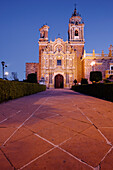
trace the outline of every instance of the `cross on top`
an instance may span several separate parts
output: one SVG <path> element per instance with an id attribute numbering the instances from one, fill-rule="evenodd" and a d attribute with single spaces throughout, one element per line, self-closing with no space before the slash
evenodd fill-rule
<path id="1" fill-rule="evenodd" d="M 77 3 L 73 4 L 75 5 L 75 10 L 77 6 Z"/>
<path id="2" fill-rule="evenodd" d="M 60 37 L 60 33 L 59 32 L 58 37 Z"/>

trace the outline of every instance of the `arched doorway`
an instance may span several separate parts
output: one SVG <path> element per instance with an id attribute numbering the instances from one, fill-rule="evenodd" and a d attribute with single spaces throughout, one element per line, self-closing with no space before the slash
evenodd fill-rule
<path id="1" fill-rule="evenodd" d="M 55 76 L 55 88 L 64 88 L 64 79 L 62 75 L 59 74 Z"/>

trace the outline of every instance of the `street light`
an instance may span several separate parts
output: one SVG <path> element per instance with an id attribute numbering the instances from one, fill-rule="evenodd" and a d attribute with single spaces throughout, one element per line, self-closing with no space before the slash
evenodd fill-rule
<path id="1" fill-rule="evenodd" d="M 9 72 L 5 72 L 5 76 L 8 76 L 9 74 Z"/>
<path id="2" fill-rule="evenodd" d="M 9 74 L 9 72 L 5 72 L 4 77 L 7 81 L 7 77 Z"/>
<path id="3" fill-rule="evenodd" d="M 3 80 L 4 78 L 4 68 L 8 66 L 4 64 L 6 63 L 3 61 L 0 63 L 2 64 L 3 74 Z"/>
<path id="4" fill-rule="evenodd" d="M 95 61 L 92 61 L 90 65 L 92 66 L 92 71 L 94 71 L 94 67 L 96 63 Z"/>

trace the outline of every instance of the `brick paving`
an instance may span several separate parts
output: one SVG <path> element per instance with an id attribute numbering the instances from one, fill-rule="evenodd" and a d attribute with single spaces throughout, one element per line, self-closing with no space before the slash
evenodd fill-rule
<path id="1" fill-rule="evenodd" d="M 14 100 L 4 103 L 0 104 L 0 170 L 11 170 L 15 169 L 36 170 L 89 170 L 93 169 L 98 170 L 112 170 L 113 168 L 113 103 L 99 99 L 89 96 L 84 95 L 74 92 L 70 90 L 62 89 L 51 89 L 40 93 Z"/>

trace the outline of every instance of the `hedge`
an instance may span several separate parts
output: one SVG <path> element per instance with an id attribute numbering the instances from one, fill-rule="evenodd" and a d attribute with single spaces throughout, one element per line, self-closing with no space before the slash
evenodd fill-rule
<path id="1" fill-rule="evenodd" d="M 86 85 L 72 86 L 72 90 L 85 94 L 99 98 L 104 99 L 110 101 L 112 101 L 113 103 L 113 83 L 110 83 L 106 84 L 90 84 Z"/>
<path id="2" fill-rule="evenodd" d="M 102 80 L 102 72 L 100 71 L 91 71 L 90 74 L 90 81 L 93 82 L 98 82 Z"/>
<path id="3" fill-rule="evenodd" d="M 46 86 L 45 85 L 41 85 L 34 83 L 17 82 L 13 81 L 6 81 L 0 80 L 0 102 L 6 101 L 8 100 L 17 98 L 29 95 L 34 94 L 38 92 L 44 91 L 46 90 Z"/>

